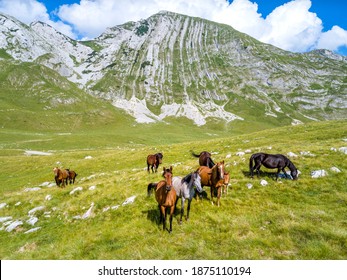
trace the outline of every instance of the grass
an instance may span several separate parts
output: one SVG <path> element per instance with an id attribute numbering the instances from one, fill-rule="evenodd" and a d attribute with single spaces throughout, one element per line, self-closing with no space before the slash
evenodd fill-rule
<path id="1" fill-rule="evenodd" d="M 0 217 L 11 216 L 13 220 L 20 220 L 24 223 L 11 232 L 0 230 L 0 259 L 224 259 L 347 259 L 347 227 L 345 212 L 347 204 L 346 155 L 330 149 L 346 146 L 346 121 L 331 121 L 273 129 L 242 135 L 204 139 L 199 140 L 196 131 L 196 139 L 176 138 L 177 142 L 166 139 L 155 144 L 154 139 L 147 145 L 145 140 L 157 134 L 156 130 L 146 128 L 148 134 L 138 128 L 143 137 L 142 141 L 133 140 L 125 133 L 127 139 L 121 146 L 119 140 L 112 144 L 112 132 L 96 130 L 85 133 L 54 136 L 51 132 L 36 134 L 2 131 L 0 158 L 2 169 L 0 176 L 1 183 L 1 203 L 7 203 L 6 207 L 0 209 Z M 227 170 L 231 172 L 231 188 L 226 196 L 221 198 L 221 208 L 211 204 L 207 187 L 207 197 L 200 201 L 193 200 L 190 221 L 183 221 L 182 225 L 178 224 L 179 212 L 176 208 L 172 233 L 163 232 L 159 223 L 159 213 L 155 199 L 146 195 L 147 183 L 161 180 L 161 174 L 146 174 L 145 158 L 150 153 L 161 151 L 164 155 L 163 166 L 173 165 L 174 175 L 184 176 L 198 167 L 197 159 L 190 155 L 190 150 L 198 151 L 207 150 L 212 152 L 215 160 L 226 160 Z M 273 180 L 273 170 L 262 169 L 261 177 L 251 180 L 248 176 L 248 152 L 243 156 L 236 156 L 236 152 L 249 150 L 253 152 L 260 151 L 286 154 L 291 151 L 299 156 L 292 161 L 301 172 L 299 180 Z M 54 182 L 52 168 L 57 166 L 74 169 L 78 174 L 76 183 L 63 189 L 55 187 L 42 187 L 37 191 L 25 191 L 26 189 L 40 186 L 44 182 Z M 44 209 L 35 213 L 38 221 L 34 226 L 28 225 L 28 211 L 38 206 L 44 206 Z M 52 156 L 24 156 L 25 149 L 52 151 Z M 315 179 L 311 178 L 310 171 L 324 168 L 329 176 Z M 85 214 L 91 203 L 95 204 L 92 217 L 82 220 L 73 217 Z M 121 206 L 125 199 L 135 195 L 134 203 Z M 36 233 L 23 233 L 34 227 L 42 227 Z M 342 171 L 338 174 L 329 170 L 334 165 Z M 77 186 L 83 187 L 83 191 L 69 194 Z M 301 151 L 309 151 L 315 156 L 301 155 Z M 269 183 L 265 187 L 260 185 L 261 178 Z M 120 204 L 118 209 L 103 210 Z M 46 200 L 47 195 L 51 195 L 51 200 Z M 95 190 L 88 190 L 92 186 L 96 186 Z M 252 184 L 252 188 L 247 187 L 248 182 Z"/>

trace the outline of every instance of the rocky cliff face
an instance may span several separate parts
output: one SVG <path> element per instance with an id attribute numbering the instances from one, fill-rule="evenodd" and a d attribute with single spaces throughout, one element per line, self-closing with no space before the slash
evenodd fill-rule
<path id="1" fill-rule="evenodd" d="M 168 12 L 161 12 L 147 19 L 124 24 L 107 29 L 103 34 L 94 40 L 86 42 L 75 41 L 61 34 L 48 25 L 37 22 L 27 26 L 12 18 L 5 15 L 0 15 L 0 49 L 15 60 L 36 62 L 50 67 L 92 95 L 109 100 L 115 106 L 123 109 L 136 118 L 137 122 L 150 122 L 161 121 L 168 117 L 186 117 L 198 125 L 204 125 L 208 120 L 216 118 L 228 121 L 245 120 L 250 116 L 280 123 L 291 123 L 295 124 L 311 119 L 330 119 L 346 117 L 347 99 L 347 58 L 322 50 L 301 54 L 291 53 L 260 42 L 228 26 L 201 19 Z"/>

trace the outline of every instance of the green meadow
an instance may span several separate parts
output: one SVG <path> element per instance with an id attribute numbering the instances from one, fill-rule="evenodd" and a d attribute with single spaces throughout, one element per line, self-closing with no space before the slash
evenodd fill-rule
<path id="1" fill-rule="evenodd" d="M 307 124 L 277 128 L 265 128 L 257 132 L 245 130 L 241 135 L 242 124 L 232 124 L 228 127 L 195 127 L 183 121 L 169 124 L 137 125 L 123 117 L 123 122 L 117 125 L 106 123 L 96 126 L 73 129 L 38 130 L 21 124 L 19 128 L 3 127 L 0 131 L 1 192 L 0 201 L 0 218 L 11 217 L 0 223 L 0 256 L 1 260 L 16 259 L 51 259 L 76 260 L 117 259 L 132 260 L 155 259 L 197 260 L 212 259 L 238 259 L 343 260 L 347 259 L 347 166 L 346 155 L 340 148 L 347 146 L 347 121 L 312 122 Z M 147 184 L 162 180 L 161 173 L 148 174 L 146 170 L 146 158 L 149 153 L 162 152 L 164 156 L 160 171 L 165 166 L 173 166 L 174 176 L 184 176 L 198 168 L 198 159 L 191 156 L 190 150 L 197 152 L 205 150 L 211 152 L 215 161 L 226 160 L 226 169 L 231 175 L 231 187 L 221 199 L 221 206 L 211 205 L 209 187 L 204 187 L 206 194 L 202 201 L 193 199 L 189 220 L 179 225 L 179 200 L 174 218 L 172 234 L 162 230 L 159 221 L 159 211 L 154 196 L 147 197 Z M 301 173 L 296 181 L 285 179 L 274 180 L 274 171 L 263 168 L 259 178 L 249 179 L 249 156 L 257 151 L 297 155 L 290 158 Z M 52 169 L 56 166 L 75 170 L 78 174 L 75 184 L 60 188 L 54 185 L 54 177 Z M 326 177 L 311 178 L 311 171 L 326 170 Z M 20 225 L 8 232 L 10 221 L 21 221 Z M 31 216 L 38 218 L 35 224 L 27 223 Z M 91 215 L 82 219 L 92 204 Z M 265 187 L 259 183 L 264 180 L 268 183 Z M 133 202 L 125 203 L 128 198 L 134 198 Z M 340 172 L 330 170 L 335 166 Z"/>

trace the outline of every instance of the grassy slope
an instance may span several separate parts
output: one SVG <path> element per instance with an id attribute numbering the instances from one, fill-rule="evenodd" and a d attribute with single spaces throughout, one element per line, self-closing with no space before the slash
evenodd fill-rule
<path id="1" fill-rule="evenodd" d="M 118 141 L 113 142 L 114 131 L 108 130 L 92 130 L 64 135 L 59 135 L 55 132 L 23 134 L 23 141 L 19 141 L 22 136 L 15 133 L 2 133 L 0 158 L 2 170 L 0 174 L 1 186 L 1 203 L 6 202 L 8 206 L 0 210 L 0 217 L 8 216 L 24 221 L 23 225 L 12 232 L 0 231 L 0 259 L 347 259 L 347 237 L 345 211 L 347 204 L 346 163 L 345 154 L 330 149 L 346 146 L 347 121 L 312 123 L 300 126 L 271 129 L 244 135 L 225 137 L 220 136 L 193 140 L 191 132 L 170 138 L 169 130 L 137 127 L 139 135 L 134 134 L 136 141 L 131 138 L 132 134 L 124 131 L 123 145 Z M 174 165 L 174 175 L 184 176 L 197 168 L 197 159 L 189 155 L 191 149 L 197 152 L 204 150 L 212 151 L 215 160 L 226 160 L 231 176 L 232 190 L 223 198 L 221 207 L 212 206 L 208 198 L 201 202 L 193 201 L 190 220 L 178 226 L 179 210 L 176 211 L 171 239 L 175 241 L 168 244 L 168 233 L 162 231 L 158 223 L 159 214 L 154 197 L 146 197 L 146 187 L 149 182 L 161 180 L 160 174 L 148 174 L 144 169 L 147 154 L 160 150 L 164 155 L 164 166 Z M 281 153 L 295 152 L 298 156 L 292 160 L 302 173 L 298 181 L 281 180 L 276 183 L 267 171 L 261 175 L 269 183 L 267 187 L 260 186 L 260 179 L 250 180 L 247 175 L 249 153 L 242 157 L 234 155 L 247 149 Z M 37 192 L 24 192 L 26 188 L 36 187 L 45 182 L 53 182 L 52 168 L 57 165 L 72 168 L 79 173 L 76 184 L 63 189 L 43 187 Z M 46 209 L 35 214 L 40 219 L 35 226 L 42 227 L 38 232 L 27 234 L 23 232 L 33 227 L 26 223 L 29 210 L 42 205 Z M 53 151 L 51 156 L 24 156 L 24 149 Z M 126 198 L 136 195 L 135 203 L 103 212 L 104 207 L 122 204 Z M 84 214 L 94 201 L 93 217 L 85 220 L 74 220 L 74 216 Z M 319 169 L 328 170 L 328 177 L 311 179 L 310 172 Z M 83 187 L 83 191 L 70 195 L 69 191 L 78 186 Z M 329 170 L 334 165 L 343 172 L 337 174 Z M 301 151 L 309 151 L 316 156 L 299 155 Z M 52 200 L 45 200 L 46 195 L 52 195 Z M 44 211 L 50 212 L 50 217 L 45 217 Z M 253 187 L 248 189 L 246 183 L 252 183 Z M 96 190 L 89 190 L 89 186 L 96 186 Z M 198 137 L 198 129 L 193 134 Z"/>

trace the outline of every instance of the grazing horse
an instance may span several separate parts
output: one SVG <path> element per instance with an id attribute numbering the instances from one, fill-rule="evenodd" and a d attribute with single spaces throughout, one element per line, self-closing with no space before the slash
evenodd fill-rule
<path id="1" fill-rule="evenodd" d="M 74 184 L 75 182 L 75 178 L 76 178 L 78 174 L 74 171 L 69 169 L 64 169 L 69 173 L 68 180 L 70 184 Z"/>
<path id="2" fill-rule="evenodd" d="M 163 153 L 157 153 L 153 155 L 148 155 L 147 158 L 147 170 L 149 174 L 150 172 L 150 166 L 153 174 L 154 172 L 154 168 L 156 173 L 159 166 L 162 162 L 163 155 L 161 154 Z"/>
<path id="3" fill-rule="evenodd" d="M 287 175 L 284 169 L 287 167 L 290 169 L 291 176 L 295 181 L 298 177 L 298 173 L 297 169 L 291 161 L 285 156 L 281 154 L 277 154 L 255 153 L 250 158 L 249 165 L 251 178 L 253 178 L 253 174 L 254 170 L 256 170 L 259 178 L 260 173 L 260 169 L 261 165 L 265 166 L 267 168 L 277 168 L 276 179 L 277 181 L 280 171 L 282 170 L 285 175 L 288 176 Z M 254 162 L 254 167 L 253 164 L 253 160 Z"/>
<path id="4" fill-rule="evenodd" d="M 201 152 L 199 155 L 194 153 L 192 150 L 191 153 L 194 157 L 198 157 L 199 159 L 199 165 L 202 166 L 206 166 L 210 168 L 212 168 L 215 164 L 211 158 L 211 154 L 209 152 L 205 151 Z"/>
<path id="5" fill-rule="evenodd" d="M 66 183 L 67 184 L 69 176 L 69 172 L 66 170 L 62 170 L 57 167 L 56 166 L 53 170 L 55 177 L 55 181 L 58 187 L 60 187 L 61 183 L 64 188 Z"/>
<path id="6" fill-rule="evenodd" d="M 165 179 L 161 181 L 156 184 L 155 197 L 158 203 L 159 211 L 160 209 L 160 220 L 162 221 L 163 225 L 163 230 L 167 229 L 166 228 L 166 224 L 167 210 L 168 208 L 170 212 L 170 226 L 169 233 L 171 233 L 172 229 L 172 223 L 176 202 L 177 197 L 175 189 L 172 186 L 172 167 L 171 165 L 170 169 L 163 168 L 163 175 Z"/>
<path id="7" fill-rule="evenodd" d="M 201 178 L 198 172 L 193 172 L 182 178 L 177 176 L 172 178 L 172 183 L 177 195 L 176 205 L 179 197 L 180 199 L 181 197 L 181 206 L 180 225 L 182 222 L 182 217 L 184 214 L 184 203 L 186 199 L 188 200 L 187 213 L 186 220 L 190 219 L 189 218 L 190 207 L 192 199 L 193 198 L 195 193 L 194 186 L 195 186 L 197 191 L 200 193 L 202 192 L 201 182 Z"/>
<path id="8" fill-rule="evenodd" d="M 198 172 L 201 178 L 201 185 L 204 186 L 210 186 L 211 188 L 211 201 L 213 205 L 213 199 L 214 191 L 217 186 L 218 182 L 220 182 L 220 180 L 224 180 L 225 169 L 224 168 L 224 161 L 221 161 L 216 164 L 211 168 L 209 168 L 205 166 L 201 166 L 198 170 Z M 217 196 L 217 205 L 220 206 L 220 196 L 221 195 Z"/>

